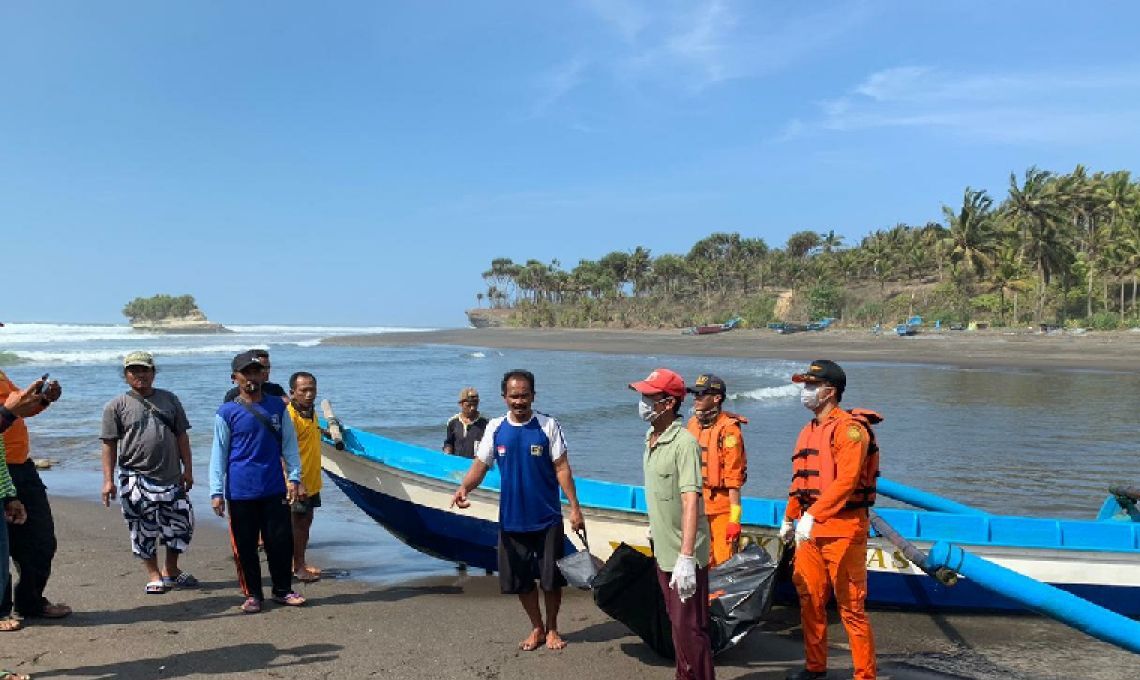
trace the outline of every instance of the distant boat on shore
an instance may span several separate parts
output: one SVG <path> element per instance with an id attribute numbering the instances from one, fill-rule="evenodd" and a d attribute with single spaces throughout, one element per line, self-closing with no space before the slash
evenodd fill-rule
<path id="1" fill-rule="evenodd" d="M 695 326 L 682 330 L 682 334 L 695 335 L 704 335 L 715 334 L 729 331 L 738 327 L 742 320 L 740 317 L 734 317 L 723 323 Z"/>

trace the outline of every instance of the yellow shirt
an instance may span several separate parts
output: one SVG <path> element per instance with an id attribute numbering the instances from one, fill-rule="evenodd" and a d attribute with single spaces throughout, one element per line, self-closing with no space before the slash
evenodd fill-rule
<path id="1" fill-rule="evenodd" d="M 287 411 L 295 429 L 299 446 L 301 465 L 301 480 L 308 494 L 318 493 L 321 489 L 322 480 L 321 471 L 321 432 L 315 416 L 311 419 L 304 418 L 296 411 L 292 403 L 287 406 Z"/>

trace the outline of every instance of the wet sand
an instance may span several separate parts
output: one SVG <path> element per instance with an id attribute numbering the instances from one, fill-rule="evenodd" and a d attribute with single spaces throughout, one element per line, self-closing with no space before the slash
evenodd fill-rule
<path id="1" fill-rule="evenodd" d="M 1140 373 L 1140 332 L 1120 332 L 1050 335 L 1027 332 L 997 331 L 930 331 L 907 338 L 885 333 L 877 336 L 867 331 L 835 330 L 780 335 L 770 330 L 738 330 L 715 335 L 689 336 L 674 330 L 531 329 L 491 328 L 348 336 L 325 339 L 321 344 L 343 346 L 394 346 L 418 344 L 438 344 L 507 349 L 533 349 L 647 355 L 682 355 L 803 360 L 829 358 L 838 361 L 856 361 L 944 365 L 965 368 L 1050 368 Z"/>
<path id="2" fill-rule="evenodd" d="M 124 680 L 160 678 L 342 678 L 612 680 L 619 678 L 672 678 L 672 664 L 656 657 L 622 626 L 603 615 L 583 592 L 567 592 L 560 624 L 569 645 L 564 651 L 518 652 L 515 647 L 527 629 L 516 598 L 498 595 L 496 579 L 481 575 L 458 575 L 382 587 L 345 578 L 298 586 L 310 601 L 304 608 L 284 608 L 269 603 L 261 615 L 243 615 L 227 539 L 221 520 L 200 513 L 195 544 L 182 563 L 204 582 L 200 589 L 145 596 L 141 568 L 129 552 L 126 531 L 115 508 L 55 497 L 54 506 L 60 546 L 47 596 L 74 606 L 76 614 L 60 621 L 32 621 L 23 631 L 1 634 L 0 665 L 41 678 L 118 678 Z M 1034 616 L 936 615 L 876 611 L 871 614 L 880 652 L 881 677 L 902 680 L 936 680 L 940 678 L 1076 678 L 1112 680 L 1134 676 L 1136 657 Z M 720 679 L 776 680 L 803 664 L 797 610 L 776 608 L 770 621 L 717 660 Z M 833 678 L 850 677 L 850 659 L 840 625 L 831 626 Z M 320 519 L 314 527 L 314 545 L 320 545 Z"/>

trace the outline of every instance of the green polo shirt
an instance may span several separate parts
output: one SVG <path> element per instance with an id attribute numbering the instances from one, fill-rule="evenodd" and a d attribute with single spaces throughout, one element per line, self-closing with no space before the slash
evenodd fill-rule
<path id="1" fill-rule="evenodd" d="M 663 431 L 652 449 L 649 444 L 652 427 L 646 434 L 643 462 L 647 505 L 654 545 L 654 555 L 662 571 L 672 572 L 682 545 L 682 493 L 695 493 L 698 504 L 697 531 L 694 547 L 694 555 L 699 566 L 707 566 L 709 558 L 709 527 L 701 496 L 703 482 L 700 467 L 700 448 L 697 440 L 683 427 L 679 418 Z"/>

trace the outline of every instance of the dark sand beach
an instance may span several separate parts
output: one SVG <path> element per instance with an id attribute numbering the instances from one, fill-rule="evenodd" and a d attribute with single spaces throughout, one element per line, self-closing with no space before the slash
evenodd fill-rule
<path id="1" fill-rule="evenodd" d="M 183 564 L 204 582 L 200 589 L 145 596 L 139 565 L 129 553 L 125 528 L 116 508 L 56 497 L 54 504 L 60 547 L 48 596 L 71 604 L 77 613 L 61 621 L 34 621 L 22 631 L 2 634 L 1 665 L 40 678 L 119 678 L 125 680 L 160 678 L 345 678 L 613 680 L 617 678 L 672 678 L 671 664 L 655 656 L 620 625 L 603 615 L 583 592 L 568 592 L 560 625 L 570 645 L 563 651 L 518 652 L 515 644 L 527 632 L 516 598 L 499 595 L 494 577 L 458 575 L 384 586 L 346 579 L 327 580 L 301 587 L 311 604 L 298 609 L 268 605 L 262 615 L 241 615 L 235 575 L 222 522 L 200 511 L 198 534 Z M 883 678 L 930 680 L 941 678 L 1077 678 L 1113 680 L 1134 676 L 1136 657 L 1039 617 L 873 612 Z M 719 678 L 775 680 L 802 663 L 797 610 L 776 608 L 770 622 L 717 660 Z M 850 660 L 839 624 L 831 627 L 834 678 L 850 672 Z M 314 542 L 320 543 L 320 522 L 314 528 Z"/>
<path id="2" fill-rule="evenodd" d="M 1049 335 L 1029 332 L 995 331 L 933 331 L 906 338 L 886 333 L 877 336 L 867 331 L 837 330 L 780 335 L 770 330 L 738 330 L 721 334 L 702 336 L 683 335 L 678 330 L 658 330 L 474 328 L 418 332 L 347 336 L 325 339 L 324 344 L 343 346 L 392 346 L 416 344 L 441 344 L 496 348 L 552 350 L 649 355 L 681 355 L 803 360 L 826 357 L 839 361 L 855 361 L 932 364 L 969 368 L 1048 368 L 1140 373 L 1140 332 L 1119 332 Z"/>

